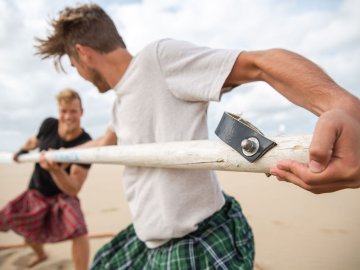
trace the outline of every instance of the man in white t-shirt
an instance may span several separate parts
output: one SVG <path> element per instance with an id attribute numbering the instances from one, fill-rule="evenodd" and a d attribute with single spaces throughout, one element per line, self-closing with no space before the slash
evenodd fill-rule
<path id="1" fill-rule="evenodd" d="M 315 193 L 330 192 L 345 188 L 355 188 L 360 186 L 360 141 L 360 101 L 340 87 L 319 68 L 307 59 L 288 51 L 279 49 L 251 52 L 204 48 L 186 42 L 171 40 L 160 40 L 149 45 L 135 56 L 130 55 L 112 20 L 99 6 L 92 4 L 63 9 L 58 19 L 52 22 L 53 32 L 44 40 L 39 39 L 38 53 L 46 58 L 55 56 L 58 64 L 62 55 L 68 55 L 72 64 L 83 78 L 93 83 L 102 93 L 114 88 L 116 93 L 111 126 L 103 136 L 86 145 L 93 146 L 117 144 L 122 145 L 159 142 L 206 139 L 208 135 L 207 124 L 208 101 L 219 101 L 222 94 L 241 84 L 256 81 L 265 81 L 291 101 L 320 116 L 316 127 L 310 152 L 310 162 L 306 165 L 291 161 L 282 161 L 270 172 L 281 180 L 286 180 Z M 211 171 L 126 167 L 123 178 L 126 196 L 133 218 L 133 224 L 123 231 L 99 251 L 94 260 L 92 269 L 253 269 L 254 247 L 252 232 L 236 201 L 222 192 L 215 174 Z"/>

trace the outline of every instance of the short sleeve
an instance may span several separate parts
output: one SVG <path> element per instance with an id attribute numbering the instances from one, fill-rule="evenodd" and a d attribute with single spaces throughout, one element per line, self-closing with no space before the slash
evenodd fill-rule
<path id="1" fill-rule="evenodd" d="M 169 89 L 177 98 L 188 101 L 219 101 L 224 83 L 230 72 L 240 52 L 240 51 L 220 49 L 213 49 L 205 47 L 199 47 L 187 42 L 168 39 L 159 41 L 157 49 L 157 53 L 159 64 L 167 85 Z"/>
<path id="2" fill-rule="evenodd" d="M 39 139 L 47 135 L 48 134 L 56 127 L 57 123 L 57 119 L 53 118 L 46 118 L 42 123 L 36 136 L 37 139 Z"/>

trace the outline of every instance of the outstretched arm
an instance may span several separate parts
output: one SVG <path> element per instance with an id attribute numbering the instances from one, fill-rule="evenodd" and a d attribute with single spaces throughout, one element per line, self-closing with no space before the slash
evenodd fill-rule
<path id="1" fill-rule="evenodd" d="M 335 83 L 326 73 L 315 64 L 309 60 L 295 53 L 281 49 L 272 49 L 266 51 L 242 52 L 239 56 L 230 74 L 225 82 L 224 86 L 236 86 L 247 82 L 260 81 L 266 82 L 293 103 L 306 109 L 319 116 L 328 110 L 337 108 L 342 109 L 356 116 L 360 119 L 360 106 L 359 99 L 354 96 Z"/>
<path id="2" fill-rule="evenodd" d="M 318 121 L 310 148 L 310 164 L 302 164 L 289 160 L 281 162 L 270 172 L 281 180 L 289 181 L 305 189 L 315 193 L 330 192 L 346 188 L 355 188 L 360 187 L 360 147 L 359 143 L 360 133 L 360 100 L 338 85 L 314 63 L 297 54 L 281 49 L 273 49 L 268 51 L 242 52 L 239 56 L 233 68 L 224 85 L 225 87 L 234 86 L 253 81 L 265 81 L 280 93 L 292 102 L 312 112 L 320 117 Z"/>
<path id="3" fill-rule="evenodd" d="M 87 142 L 76 147 L 77 148 L 94 147 L 101 146 L 116 145 L 117 143 L 117 137 L 115 133 L 112 129 L 108 128 L 103 136 L 100 136 L 100 137 L 93 140 Z"/>
<path id="4" fill-rule="evenodd" d="M 14 161 L 18 162 L 18 157 L 22 154 L 26 153 L 37 148 L 39 144 L 39 142 L 36 136 L 31 136 L 20 149 L 19 151 L 14 154 L 13 159 Z"/>

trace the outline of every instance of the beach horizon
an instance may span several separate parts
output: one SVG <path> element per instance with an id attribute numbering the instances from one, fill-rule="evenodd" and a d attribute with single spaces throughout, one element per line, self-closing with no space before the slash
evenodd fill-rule
<path id="1" fill-rule="evenodd" d="M 353 270 L 360 269 L 360 259 L 357 254 L 360 249 L 360 234 L 358 229 L 360 225 L 360 190 L 345 190 L 329 194 L 315 195 L 290 184 L 278 181 L 273 177 L 268 178 L 263 174 L 231 172 L 217 172 L 223 191 L 234 197 L 239 201 L 255 235 L 256 251 L 256 270 L 280 270 L 284 269 L 299 270 L 306 269 L 329 270 Z M 125 199 L 121 181 L 123 166 L 117 165 L 100 165 L 94 164 L 91 169 L 87 180 L 79 195 L 89 230 L 92 259 L 98 249 L 110 240 L 112 236 L 116 234 L 131 223 L 131 216 Z M 0 164 L 0 188 L 1 192 L 0 201 L 1 208 L 9 201 L 26 189 L 33 168 L 33 164 Z M 50 259 L 33 268 L 34 270 L 72 269 L 71 258 L 71 241 L 44 245 Z M 26 269 L 24 266 L 31 252 L 29 248 L 20 247 L 0 250 L 0 269 L 8 270 L 17 269 Z M 0 232 L 0 246 L 23 244 L 23 239 L 19 236 L 12 232 L 4 233 Z"/>

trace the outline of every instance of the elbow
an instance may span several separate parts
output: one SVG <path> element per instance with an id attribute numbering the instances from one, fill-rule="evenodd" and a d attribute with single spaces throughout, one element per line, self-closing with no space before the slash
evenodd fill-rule
<path id="1" fill-rule="evenodd" d="M 78 193 L 79 192 L 67 192 L 66 191 L 67 195 L 74 197 L 76 197 Z"/>
<path id="2" fill-rule="evenodd" d="M 110 144 L 106 138 L 105 137 L 101 137 L 97 139 L 94 142 L 94 146 L 99 147 L 110 145 Z"/>
<path id="3" fill-rule="evenodd" d="M 104 137 L 101 139 L 100 146 L 105 146 L 116 145 L 117 143 L 117 138 L 115 137 Z"/>
<path id="4" fill-rule="evenodd" d="M 74 188 L 70 190 L 68 190 L 67 189 L 66 194 L 70 196 L 76 197 L 80 191 L 80 188 Z"/>
<path id="5" fill-rule="evenodd" d="M 101 138 L 101 140 L 99 142 L 98 146 L 105 146 L 109 145 L 106 139 L 105 138 Z"/>

